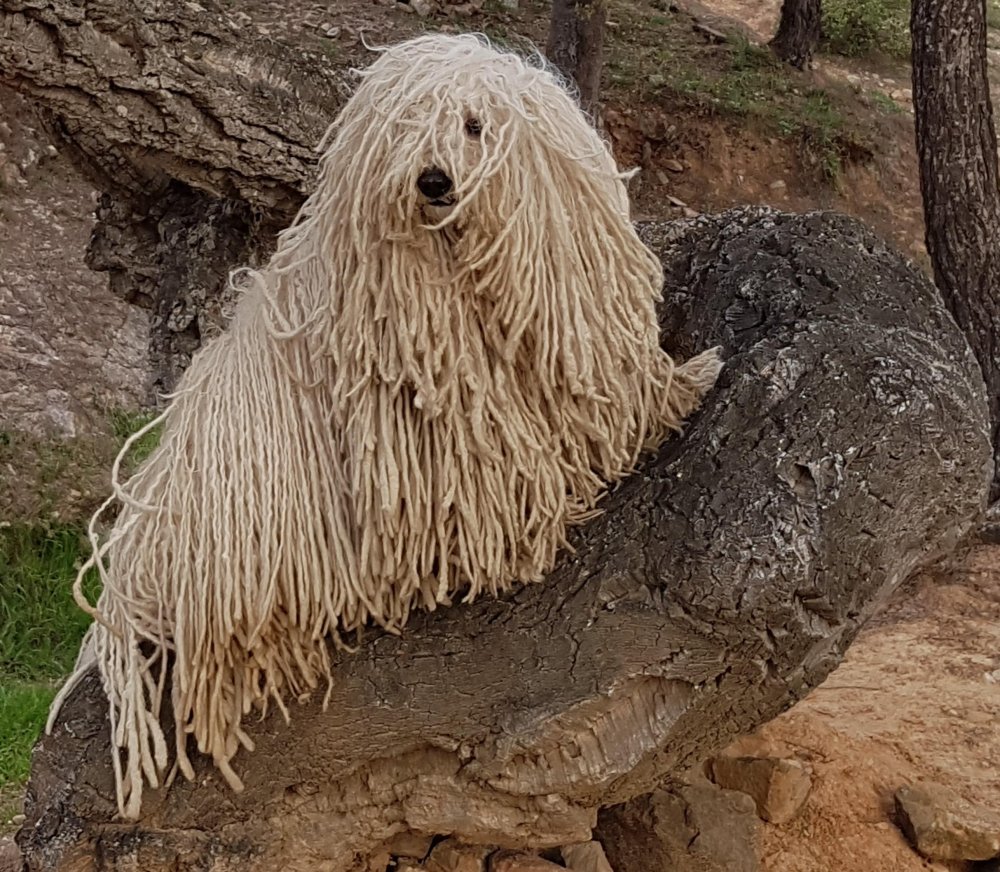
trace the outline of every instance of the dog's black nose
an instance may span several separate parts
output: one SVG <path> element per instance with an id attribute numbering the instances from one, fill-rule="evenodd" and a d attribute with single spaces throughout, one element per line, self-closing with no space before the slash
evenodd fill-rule
<path id="1" fill-rule="evenodd" d="M 433 167 L 423 171 L 417 179 L 417 187 L 423 195 L 432 200 L 439 199 L 451 191 L 453 183 L 449 176 L 439 168 Z"/>

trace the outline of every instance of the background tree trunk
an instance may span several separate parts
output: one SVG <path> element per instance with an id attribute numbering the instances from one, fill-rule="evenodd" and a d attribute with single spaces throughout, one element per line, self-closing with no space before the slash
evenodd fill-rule
<path id="1" fill-rule="evenodd" d="M 580 102 L 585 111 L 594 114 L 599 101 L 603 60 L 603 42 L 607 11 L 607 0 L 553 0 L 546 50 L 547 58 L 558 67 L 563 74 L 576 83 L 579 90 Z"/>
<path id="2" fill-rule="evenodd" d="M 450 834 L 474 843 L 538 847 L 587 840 L 601 807 L 639 795 L 783 710 L 826 677 L 875 606 L 893 587 L 968 531 L 983 507 L 990 456 L 984 387 L 972 352 L 927 280 L 854 221 L 830 215 L 786 216 L 764 209 L 746 209 L 693 222 L 645 225 L 640 231 L 665 262 L 668 295 L 661 311 L 664 336 L 683 354 L 720 342 L 728 365 L 718 386 L 683 438 L 672 440 L 604 500 L 605 513 L 573 534 L 574 548 L 542 584 L 414 618 L 401 639 L 373 632 L 357 654 L 336 656 L 331 706 L 323 713 L 317 699 L 292 707 L 291 726 L 276 714 L 246 725 L 258 749 L 235 760 L 247 790 L 233 795 L 204 761 L 197 761 L 197 780 L 147 795 L 142 819 L 135 825 L 116 822 L 105 703 L 96 675 L 84 681 L 35 755 L 20 843 L 31 872 L 167 870 L 361 872 L 394 836 Z"/>
<path id="3" fill-rule="evenodd" d="M 821 0 L 784 0 L 777 32 L 770 44 L 771 48 L 780 59 L 801 70 L 808 66 L 819 44 L 821 36 Z"/>
<path id="4" fill-rule="evenodd" d="M 987 72 L 986 15 L 985 0 L 913 0 L 911 21 L 913 86 L 916 137 L 926 224 L 926 241 L 937 284 L 958 324 L 965 332 L 983 370 L 988 389 L 992 419 L 992 434 L 997 465 L 990 498 L 1000 499 L 1000 175 L 998 171 L 997 144 Z"/>

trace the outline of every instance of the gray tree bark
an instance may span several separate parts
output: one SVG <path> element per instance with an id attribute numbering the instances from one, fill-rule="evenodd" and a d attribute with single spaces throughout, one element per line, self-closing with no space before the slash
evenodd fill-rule
<path id="1" fill-rule="evenodd" d="M 644 225 L 640 231 L 664 260 L 667 278 L 661 325 L 670 346 L 688 352 L 721 342 L 728 363 L 720 383 L 683 438 L 670 441 L 604 500 L 605 513 L 574 534 L 574 548 L 544 582 L 506 596 L 416 617 L 401 639 L 373 633 L 357 654 L 336 657 L 332 701 L 324 713 L 316 700 L 293 707 L 290 727 L 274 716 L 248 726 L 258 750 L 236 758 L 247 791 L 234 795 L 203 762 L 195 784 L 183 782 L 149 796 L 137 825 L 115 821 L 105 702 L 95 675 L 68 700 L 55 730 L 36 750 L 20 842 L 29 870 L 243 870 L 361 870 L 398 833 L 443 834 L 499 846 L 546 846 L 588 839 L 600 807 L 631 799 L 780 712 L 825 678 L 880 600 L 911 572 L 954 546 L 982 511 L 991 461 L 986 397 L 977 362 L 929 281 L 854 221 L 831 215 L 787 216 L 760 208 L 682 223 Z"/>
<path id="2" fill-rule="evenodd" d="M 607 11 L 607 0 L 553 0 L 550 22 L 546 46 L 546 55 L 566 77 L 576 83 L 579 93 L 580 104 L 589 114 L 596 112 L 600 95 L 601 78 L 603 67 L 603 45 Z"/>
<path id="3" fill-rule="evenodd" d="M 294 52 L 233 23 L 223 8 L 210 1 L 193 5 L 163 0 L 0 0 L 0 81 L 27 95 L 44 111 L 53 135 L 64 141 L 104 194 L 97 212 L 98 224 L 87 257 L 92 268 L 109 272 L 113 292 L 150 310 L 153 393 L 170 390 L 203 339 L 218 329 L 225 316 L 227 269 L 239 264 L 253 264 L 269 256 L 274 234 L 292 219 L 314 179 L 317 157 L 314 148 L 350 89 L 345 66 L 334 66 L 323 54 L 299 48 Z"/>
<path id="4" fill-rule="evenodd" d="M 808 66 L 819 44 L 821 36 L 821 0 L 784 0 L 781 11 L 778 29 L 770 44 L 771 48 L 779 58 L 794 67 L 801 70 Z"/>
<path id="5" fill-rule="evenodd" d="M 916 138 L 926 225 L 926 242 L 937 284 L 958 324 L 965 332 L 984 371 L 990 401 L 995 458 L 1000 471 L 1000 172 L 987 66 L 986 0 L 914 0 L 911 12 L 913 90 Z M 1000 473 L 991 486 L 991 500 L 1000 500 Z"/>

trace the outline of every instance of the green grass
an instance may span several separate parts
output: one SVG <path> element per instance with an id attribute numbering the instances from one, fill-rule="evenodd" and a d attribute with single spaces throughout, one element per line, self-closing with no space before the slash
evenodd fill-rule
<path id="1" fill-rule="evenodd" d="M 154 411 L 136 411 L 121 409 L 114 409 L 109 412 L 109 418 L 115 437 L 123 445 L 128 437 L 137 432 L 151 422 L 158 414 Z M 157 425 L 141 437 L 133 444 L 129 458 L 130 465 L 135 466 L 145 460 L 158 444 L 162 430 L 161 426 Z"/>
<path id="2" fill-rule="evenodd" d="M 82 529 L 71 526 L 37 526 L 19 525 L 0 529 L 0 797 L 6 796 L 28 777 L 31 749 L 42 728 L 59 680 L 71 670 L 89 620 L 72 599 L 72 587 L 78 568 L 88 551 Z M 84 588 L 92 598 L 97 594 L 97 581 L 90 578 Z M 9 816 L 6 806 L 0 824 Z"/>
<path id="3" fill-rule="evenodd" d="M 31 750 L 44 724 L 50 704 L 60 681 L 71 671 L 90 619 L 73 600 L 72 589 L 79 568 L 91 553 L 82 522 L 60 523 L 44 516 L 33 521 L 0 526 L 0 826 L 10 817 L 20 787 L 28 776 Z M 65 486 L 65 478 L 72 470 L 73 444 L 55 442 L 37 449 L 39 486 Z M 153 412 L 132 412 L 118 409 L 107 414 L 117 446 L 152 420 Z M 156 447 L 160 434 L 157 426 L 134 444 L 128 466 L 134 467 Z M 84 583 L 84 591 L 90 601 L 95 601 L 100 589 L 95 572 Z M 7 436 L 8 447 L 17 448 Z M 4 445 L 4 434 L 0 434 L 0 445 Z"/>
<path id="4" fill-rule="evenodd" d="M 80 640 L 91 619 L 76 606 L 72 596 L 72 586 L 78 567 L 90 552 L 81 528 L 69 526 L 19 526 L 0 529 L 0 682 L 54 680 L 63 676 L 72 668 Z M 94 581 L 85 590 L 92 597 L 97 593 Z"/>
<path id="5" fill-rule="evenodd" d="M 987 26 L 994 29 L 1000 29 L 1000 0 L 988 0 L 987 5 Z"/>
<path id="6" fill-rule="evenodd" d="M 904 113 L 905 109 L 890 96 L 881 91 L 875 90 L 869 92 L 868 97 L 873 107 L 883 114 L 890 115 L 896 115 Z"/>
<path id="7" fill-rule="evenodd" d="M 0 684 L 0 785 L 19 784 L 26 780 L 29 772 L 31 750 L 46 719 L 49 706 L 56 690 L 51 685 L 12 683 L 7 685 Z M 8 819 L 9 810 L 5 809 L 0 825 Z"/>

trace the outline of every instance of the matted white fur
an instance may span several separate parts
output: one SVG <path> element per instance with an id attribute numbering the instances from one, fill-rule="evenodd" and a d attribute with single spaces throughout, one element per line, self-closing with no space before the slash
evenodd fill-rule
<path id="1" fill-rule="evenodd" d="M 330 680 L 328 644 L 369 621 L 398 632 L 411 611 L 543 579 L 565 542 L 566 528 L 592 514 L 603 485 L 629 472 L 642 449 L 677 429 L 715 380 L 720 364 L 713 350 L 679 367 L 661 350 L 654 306 L 663 281 L 659 261 L 639 240 L 629 220 L 626 189 L 608 149 L 553 73 L 473 37 L 423 36 L 382 52 L 324 139 L 319 183 L 264 270 L 239 274 L 244 293 L 230 329 L 197 354 L 163 416 L 160 448 L 115 495 L 121 511 L 102 543 L 92 522 L 92 541 L 104 589 L 95 608 L 76 596 L 95 618 L 75 674 L 52 709 L 95 661 L 110 703 L 119 807 L 125 817 L 138 816 L 144 784 L 159 785 L 168 769 L 168 741 L 159 724 L 164 703 L 173 711 L 176 766 L 193 778 L 186 744 L 190 735 L 237 790 L 242 786 L 230 763 L 240 747 L 252 748 L 240 719 L 270 699 L 281 708 Z M 429 166 L 454 179 L 454 189 L 434 205 L 415 184 Z"/>

